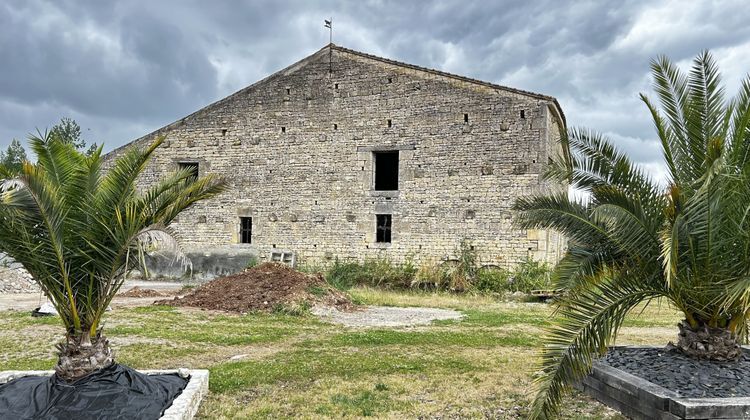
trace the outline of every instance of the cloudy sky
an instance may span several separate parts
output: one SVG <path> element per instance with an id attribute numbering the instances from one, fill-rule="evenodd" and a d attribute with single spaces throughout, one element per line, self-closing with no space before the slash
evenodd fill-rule
<path id="1" fill-rule="evenodd" d="M 310 1 L 130 1 L 126 2 L 7 0 L 0 5 L 0 146 L 4 149 L 13 138 L 25 139 L 28 133 L 51 126 L 63 116 L 74 118 L 82 126 L 86 140 L 104 142 L 107 151 L 182 117 L 320 49 L 329 41 L 322 19 L 334 16 L 334 43 L 353 49 L 557 97 L 571 126 L 588 126 L 608 134 L 657 177 L 661 160 L 648 114 L 638 99 L 638 92 L 650 92 L 649 60 L 662 53 L 685 66 L 701 49 L 711 49 L 720 63 L 730 93 L 750 69 L 750 14 L 744 1 L 612 1 L 487 1 L 483 0 L 409 1 L 402 0 Z"/>

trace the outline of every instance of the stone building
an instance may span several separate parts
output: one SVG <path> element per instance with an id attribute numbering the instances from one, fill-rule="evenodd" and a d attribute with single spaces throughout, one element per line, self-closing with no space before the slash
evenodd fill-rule
<path id="1" fill-rule="evenodd" d="M 335 258 L 388 258 L 396 262 L 409 258 L 419 262 L 453 259 L 463 239 L 472 245 L 482 263 L 508 267 L 527 257 L 557 261 L 563 241 L 549 232 L 519 230 L 513 223 L 512 205 L 516 198 L 546 186 L 540 177 L 566 125 L 563 113 L 555 98 L 386 59 L 331 45 L 260 81 L 110 153 L 110 158 L 133 146 L 144 146 L 160 135 L 167 136 L 141 179 L 143 186 L 179 167 L 189 167 L 201 175 L 215 173 L 228 179 L 230 191 L 184 212 L 174 226 L 187 248 L 208 253 L 257 253 L 261 259 L 270 259 L 272 253 L 289 252 L 299 261 L 315 262 Z"/>

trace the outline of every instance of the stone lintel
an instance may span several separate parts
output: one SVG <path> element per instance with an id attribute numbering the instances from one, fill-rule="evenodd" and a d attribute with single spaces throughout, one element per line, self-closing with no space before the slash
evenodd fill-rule
<path id="1" fill-rule="evenodd" d="M 415 150 L 416 146 L 412 144 L 407 145 L 389 145 L 367 146 L 357 146 L 357 152 L 376 152 L 380 151 L 407 150 Z"/>

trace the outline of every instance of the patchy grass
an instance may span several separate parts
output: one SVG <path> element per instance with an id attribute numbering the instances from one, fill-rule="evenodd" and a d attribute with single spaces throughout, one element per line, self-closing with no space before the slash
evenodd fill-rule
<path id="1" fill-rule="evenodd" d="M 205 367 L 211 371 L 210 394 L 200 408 L 199 419 L 266 418 L 416 418 L 524 418 L 533 392 L 531 380 L 536 352 L 546 327 L 551 321 L 552 309 L 544 304 L 499 302 L 485 295 L 461 295 L 413 291 L 393 292 L 357 287 L 350 292 L 357 301 L 368 304 L 451 308 L 463 311 L 466 317 L 459 321 L 441 321 L 427 327 L 355 329 L 322 323 L 307 312 L 236 315 L 174 307 L 154 306 L 119 309 L 107 315 L 104 329 L 116 350 L 117 360 L 137 368 Z M 63 337 L 58 318 L 31 318 L 26 312 L 0 311 L 0 369 L 52 369 L 56 361 L 54 344 Z M 629 317 L 620 334 L 619 344 L 664 344 L 675 335 L 679 315 L 667 306 L 654 303 Z M 562 418 L 621 418 L 619 414 L 575 392 L 564 404 Z"/>

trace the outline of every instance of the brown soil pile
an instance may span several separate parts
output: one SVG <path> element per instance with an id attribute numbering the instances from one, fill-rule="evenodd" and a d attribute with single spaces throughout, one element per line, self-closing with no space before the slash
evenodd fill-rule
<path id="1" fill-rule="evenodd" d="M 123 297 L 140 298 L 150 298 L 163 297 L 168 295 L 152 289 L 141 288 L 136 286 L 125 292 L 119 293 L 118 295 Z"/>
<path id="2" fill-rule="evenodd" d="M 340 309 L 348 309 L 353 305 L 346 295 L 328 285 L 320 275 L 310 275 L 296 271 L 284 265 L 275 263 L 264 263 L 237 274 L 216 279 L 203 285 L 181 298 L 176 297 L 172 300 L 163 300 L 154 303 L 175 306 L 187 306 L 243 313 L 258 311 L 286 310 L 319 304 L 334 306 Z"/>

